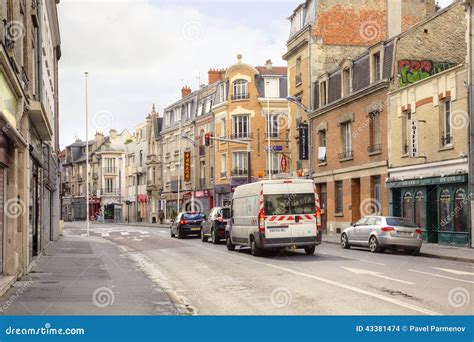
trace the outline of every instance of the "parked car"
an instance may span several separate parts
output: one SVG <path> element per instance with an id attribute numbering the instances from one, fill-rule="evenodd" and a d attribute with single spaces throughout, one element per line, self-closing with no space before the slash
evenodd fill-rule
<path id="1" fill-rule="evenodd" d="M 256 256 L 260 255 L 263 249 L 283 249 L 289 247 L 295 249 L 304 249 L 307 255 L 313 254 L 316 246 L 321 243 L 321 222 L 319 200 L 315 190 L 315 186 L 312 180 L 300 179 L 282 179 L 276 180 L 262 181 L 239 186 L 235 190 L 231 204 L 231 218 L 226 229 L 226 241 L 228 250 L 233 251 L 236 245 L 250 246 L 252 255 Z"/>
<path id="2" fill-rule="evenodd" d="M 347 249 L 353 246 L 361 246 L 368 247 L 371 252 L 375 253 L 382 252 L 386 249 L 402 249 L 412 254 L 418 254 L 422 245 L 422 231 L 409 219 L 397 217 L 373 216 L 369 216 L 361 219 L 344 230 L 341 235 L 341 247 Z"/>
<path id="3" fill-rule="evenodd" d="M 177 216 L 172 222 L 170 228 L 171 237 L 175 237 L 182 238 L 189 235 L 196 235 L 200 238 L 201 230 L 201 224 L 205 218 L 204 213 L 200 212 L 180 212 Z"/>
<path id="4" fill-rule="evenodd" d="M 214 207 L 209 213 L 206 218 L 201 224 L 201 238 L 203 242 L 207 242 L 210 237 L 213 244 L 217 244 L 223 239 L 225 239 L 225 228 L 230 217 L 230 207 Z"/>

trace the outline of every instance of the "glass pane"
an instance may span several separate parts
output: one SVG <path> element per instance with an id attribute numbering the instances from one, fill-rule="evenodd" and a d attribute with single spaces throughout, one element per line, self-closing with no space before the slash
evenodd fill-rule
<path id="1" fill-rule="evenodd" d="M 308 194 L 288 194 L 266 195 L 264 197 L 264 206 L 266 215 L 278 215 L 301 214 L 315 214 L 315 200 L 313 192 Z"/>
<path id="2" fill-rule="evenodd" d="M 411 220 L 402 218 L 387 218 L 386 220 L 388 225 L 393 226 L 407 227 L 411 227 L 415 228 L 417 227 Z"/>

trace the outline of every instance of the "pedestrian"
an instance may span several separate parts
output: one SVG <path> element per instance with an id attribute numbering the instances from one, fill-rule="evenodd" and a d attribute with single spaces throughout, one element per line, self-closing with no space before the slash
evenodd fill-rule
<path id="1" fill-rule="evenodd" d="M 159 212 L 159 216 L 160 224 L 163 224 L 164 222 L 165 215 L 164 214 L 163 210 L 160 210 Z"/>

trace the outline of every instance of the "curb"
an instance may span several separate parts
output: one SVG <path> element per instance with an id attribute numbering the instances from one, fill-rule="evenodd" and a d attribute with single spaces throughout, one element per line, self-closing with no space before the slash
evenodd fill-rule
<path id="1" fill-rule="evenodd" d="M 463 262 L 470 263 L 474 263 L 474 259 L 461 257 L 451 256 L 447 256 L 430 253 L 420 252 L 419 256 L 427 257 L 430 258 L 447 260 Z M 335 241 L 327 241 L 323 240 L 322 243 L 325 244 L 339 245 L 339 242 Z"/>

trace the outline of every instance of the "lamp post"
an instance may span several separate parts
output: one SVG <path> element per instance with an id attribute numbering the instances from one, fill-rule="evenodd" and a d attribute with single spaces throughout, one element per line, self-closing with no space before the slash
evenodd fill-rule
<path id="1" fill-rule="evenodd" d="M 302 109 L 308 116 L 310 113 L 312 111 L 297 98 L 293 96 L 288 96 L 287 99 L 289 102 L 294 104 L 300 109 Z M 309 156 L 310 176 L 311 178 L 313 174 L 313 163 L 312 158 L 313 160 L 312 145 L 312 140 L 313 142 L 312 135 L 312 125 L 309 125 L 309 139 L 310 145 L 309 152 L 310 150 Z"/>
<path id="2" fill-rule="evenodd" d="M 268 94 L 266 94 L 267 106 L 267 165 L 268 179 L 270 180 L 272 175 L 271 172 L 271 143 L 270 141 L 271 137 L 270 133 L 271 129 L 271 122 L 270 107 L 270 103 L 269 99 Z M 266 84 L 268 90 L 269 83 L 270 83 L 267 79 Z"/>
<path id="3" fill-rule="evenodd" d="M 90 228 L 89 205 L 89 155 L 88 132 L 88 72 L 85 72 L 85 113 L 86 119 L 85 117 L 86 133 L 86 188 L 86 236 L 90 236 Z"/>

